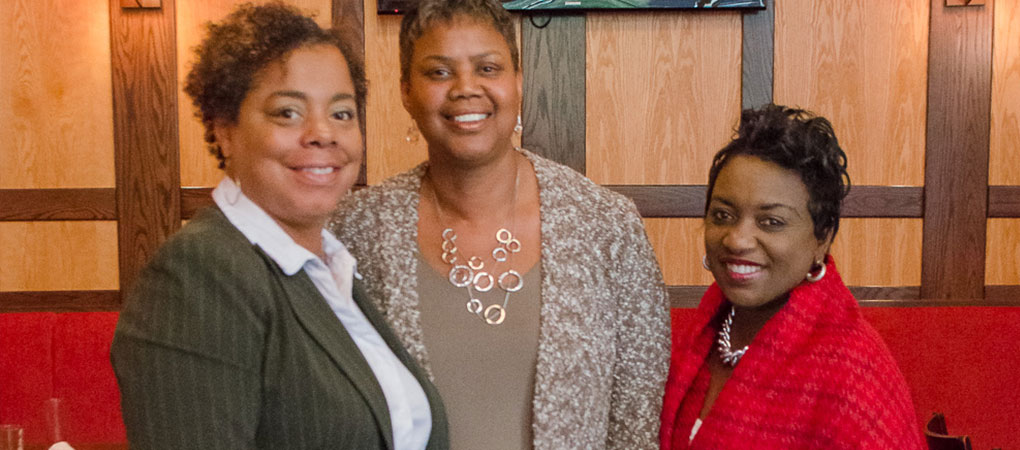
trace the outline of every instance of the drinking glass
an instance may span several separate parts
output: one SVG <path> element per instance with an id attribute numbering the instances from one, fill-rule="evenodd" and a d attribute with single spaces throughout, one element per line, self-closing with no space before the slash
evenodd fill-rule
<path id="1" fill-rule="evenodd" d="M 17 425 L 2 424 L 4 425 L 0 425 L 0 450 L 23 450 L 23 428 Z"/>

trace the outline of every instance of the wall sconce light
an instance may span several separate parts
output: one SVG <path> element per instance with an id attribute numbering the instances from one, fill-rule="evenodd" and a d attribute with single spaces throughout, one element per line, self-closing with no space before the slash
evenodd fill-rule
<path id="1" fill-rule="evenodd" d="M 132 9 L 153 8 L 157 9 L 161 7 L 161 0 L 120 0 L 120 6 L 124 9 Z"/>
<path id="2" fill-rule="evenodd" d="M 978 6 L 986 4 L 986 0 L 945 0 L 946 6 Z"/>

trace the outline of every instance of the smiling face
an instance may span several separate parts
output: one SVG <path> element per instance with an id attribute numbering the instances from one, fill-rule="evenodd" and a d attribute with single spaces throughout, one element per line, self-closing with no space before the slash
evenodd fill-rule
<path id="1" fill-rule="evenodd" d="M 733 304 L 747 308 L 756 308 L 782 297 L 805 279 L 814 262 L 822 260 L 828 250 L 830 239 L 819 241 L 814 234 L 813 222 L 808 209 L 809 193 L 797 173 L 753 156 L 739 155 L 730 158 L 717 177 L 705 218 L 705 245 L 707 257 L 714 278 L 725 295 Z"/>
<path id="2" fill-rule="evenodd" d="M 362 138 L 359 127 L 354 89 L 347 63 L 339 49 L 328 45 L 315 45 L 296 49 L 258 72 L 252 87 L 243 101 L 236 123 L 217 123 L 213 129 L 227 159 L 226 173 L 239 182 L 245 195 L 264 210 L 290 234 L 318 232 L 345 193 L 357 179 L 362 156 Z"/>
<path id="3" fill-rule="evenodd" d="M 491 24 L 465 16 L 455 16 L 451 21 L 432 24 L 415 43 L 407 80 L 401 83 L 403 104 L 416 123 L 429 145 L 429 160 L 444 159 L 477 162 L 486 161 L 514 148 L 511 139 L 516 122 L 521 100 L 521 76 L 512 63 L 509 47 L 503 37 Z"/>

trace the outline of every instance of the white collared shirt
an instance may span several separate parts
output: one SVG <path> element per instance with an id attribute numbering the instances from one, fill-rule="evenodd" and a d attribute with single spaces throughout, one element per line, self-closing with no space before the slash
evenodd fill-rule
<path id="1" fill-rule="evenodd" d="M 313 253 L 298 244 L 262 209 L 244 195 L 239 187 L 229 177 L 225 177 L 212 194 L 214 201 L 233 225 L 253 244 L 257 245 L 276 262 L 287 276 L 293 276 L 303 269 L 339 319 L 367 361 L 384 393 L 392 424 L 394 445 L 397 450 L 416 450 L 425 448 L 431 431 L 432 419 L 428 401 L 420 384 L 391 350 L 352 298 L 353 278 L 356 274 L 356 261 L 343 244 L 325 229 L 322 230 L 323 248 L 327 261 L 323 261 Z"/>

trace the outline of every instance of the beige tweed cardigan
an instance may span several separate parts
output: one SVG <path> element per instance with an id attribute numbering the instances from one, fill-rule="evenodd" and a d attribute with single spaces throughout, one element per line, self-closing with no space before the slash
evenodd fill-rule
<path id="1" fill-rule="evenodd" d="M 659 267 L 634 204 L 628 198 L 596 185 L 569 168 L 522 150 L 535 167 L 540 193 L 542 283 L 540 331 L 533 408 L 534 449 L 657 449 L 659 420 L 670 351 L 670 323 L 668 301 Z M 427 162 L 414 169 L 347 197 L 329 226 L 358 260 L 358 272 L 363 276 L 366 294 L 378 307 L 413 357 L 431 374 L 428 355 L 422 339 L 417 288 L 417 231 L 419 190 Z"/>

